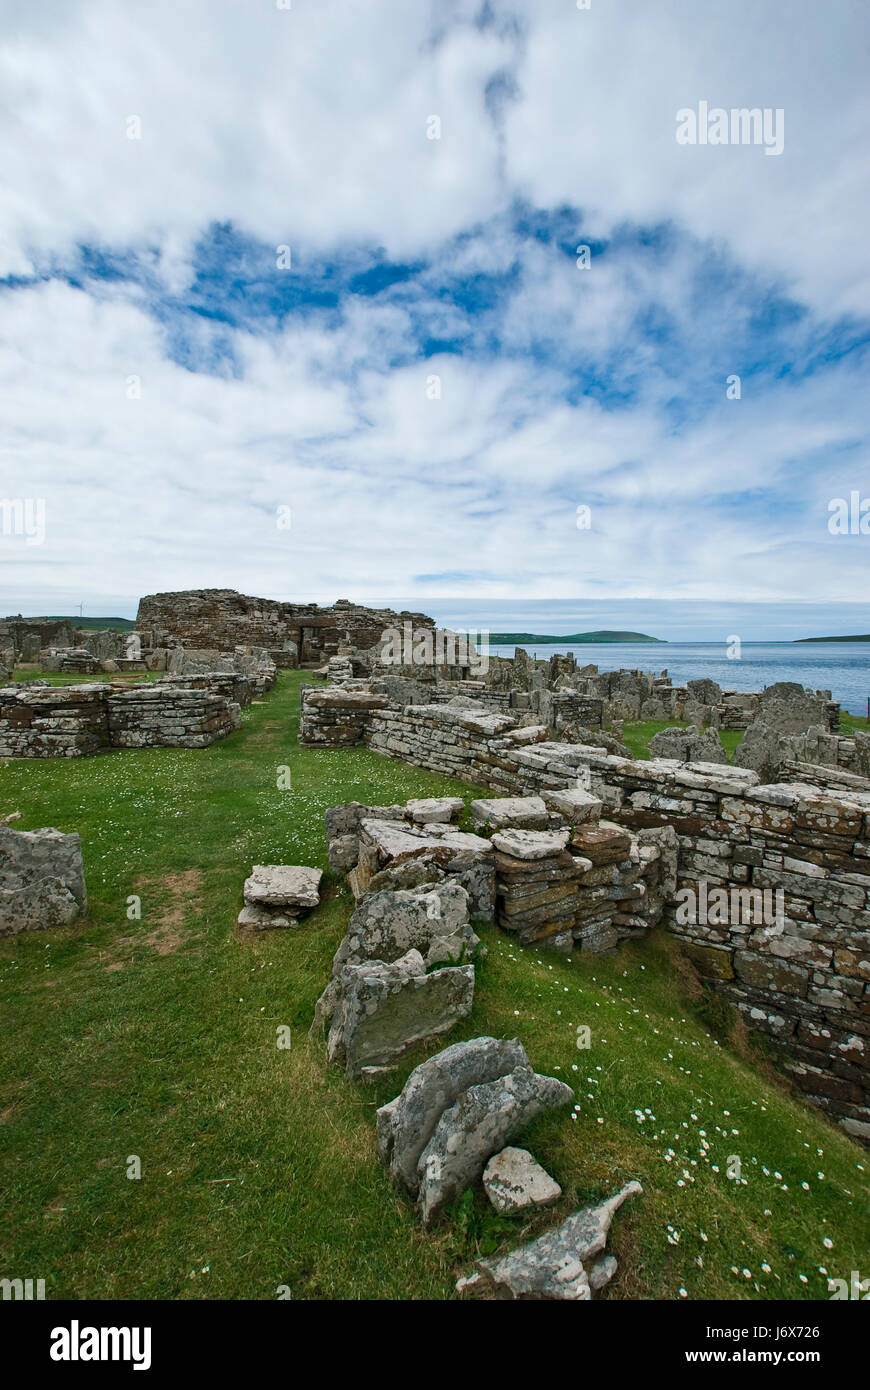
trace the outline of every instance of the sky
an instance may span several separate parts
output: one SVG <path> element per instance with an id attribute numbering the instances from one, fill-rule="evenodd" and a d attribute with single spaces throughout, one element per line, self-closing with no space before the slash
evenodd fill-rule
<path id="1" fill-rule="evenodd" d="M 59 0 L 0 0 L 0 612 L 133 615 L 144 592 L 217 586 L 289 601 L 379 600 L 480 626 L 566 631 L 607 626 L 706 639 L 739 621 L 745 639 L 869 630 L 870 534 L 831 531 L 832 506 L 870 498 L 868 452 L 870 9 L 860 0 L 735 0 L 726 6 L 678 0 L 398 0 Z M 760 108 L 776 122 L 782 149 L 763 143 L 679 143 L 678 128 L 706 108 Z"/>

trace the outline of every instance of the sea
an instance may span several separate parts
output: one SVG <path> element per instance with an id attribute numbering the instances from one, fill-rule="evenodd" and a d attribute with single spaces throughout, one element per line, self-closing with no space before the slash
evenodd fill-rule
<path id="1" fill-rule="evenodd" d="M 710 678 L 726 689 L 755 692 L 778 681 L 792 681 L 814 690 L 830 690 L 832 698 L 852 715 L 870 714 L 870 642 L 840 643 L 742 642 L 740 658 L 729 658 L 723 642 L 605 643 L 525 644 L 530 654 L 544 660 L 555 653 L 574 653 L 579 665 L 594 663 L 603 671 L 625 668 L 658 673 L 666 670 L 675 687 L 693 679 Z M 491 645 L 488 649 L 492 655 L 513 656 L 514 646 Z"/>

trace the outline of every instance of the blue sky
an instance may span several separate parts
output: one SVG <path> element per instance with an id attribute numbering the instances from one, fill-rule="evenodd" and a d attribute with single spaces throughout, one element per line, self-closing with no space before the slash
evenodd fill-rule
<path id="1" fill-rule="evenodd" d="M 591 614 L 587 626 L 652 627 L 662 635 L 716 637 L 735 613 L 746 638 L 870 628 L 863 611 L 870 537 L 829 533 L 830 500 L 869 492 L 867 388 L 870 291 L 866 247 L 867 9 L 852 0 L 792 4 L 739 0 L 724 13 L 679 0 L 660 6 L 617 0 L 581 11 L 567 1 L 389 0 L 294 0 L 290 10 L 218 0 L 201 10 L 159 0 L 145 8 L 88 0 L 37 8 L 5 0 L 0 120 L 10 193 L 0 214 L 0 384 L 4 401 L 0 498 L 44 500 L 45 540 L 0 533 L 0 611 L 133 613 L 140 593 L 213 584 L 286 599 L 382 598 L 493 625 L 489 614 L 541 615 Z M 677 145 L 675 112 L 701 102 L 783 109 L 785 149 Z"/>

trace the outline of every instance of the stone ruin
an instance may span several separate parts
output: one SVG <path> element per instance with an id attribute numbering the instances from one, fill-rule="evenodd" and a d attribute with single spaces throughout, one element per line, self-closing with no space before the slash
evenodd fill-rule
<path id="1" fill-rule="evenodd" d="M 357 902 L 345 935 L 334 956 L 331 977 L 317 1004 L 311 1032 L 327 1034 L 327 1056 L 353 1079 L 370 1080 L 393 1068 L 409 1051 L 449 1031 L 471 1013 L 477 962 L 484 953 L 471 921 L 490 918 L 501 900 L 502 860 L 510 869 L 529 867 L 531 853 L 564 855 L 569 833 L 557 830 L 565 818 L 536 797 L 526 806 L 500 798 L 472 803 L 472 819 L 484 831 L 501 822 L 490 838 L 458 829 L 463 801 L 448 797 L 410 801 L 406 806 L 370 807 L 355 803 L 329 810 L 326 817 L 331 865 L 347 867 Z M 449 1206 L 479 1181 L 498 1212 L 528 1212 L 558 1203 L 563 1191 L 528 1151 L 510 1144 L 540 1115 L 566 1108 L 576 1099 L 571 1088 L 556 1078 L 534 1072 L 520 1040 L 478 1037 L 448 1046 L 416 1067 L 395 1099 L 377 1111 L 378 1156 L 400 1190 L 415 1204 L 424 1229 L 435 1227 Z M 641 1186 L 634 1182 L 597 1207 L 577 1212 L 551 1231 L 494 1262 L 479 1261 L 475 1273 L 457 1283 L 458 1292 L 478 1297 L 588 1300 L 614 1276 L 616 1260 L 602 1254 L 613 1212 Z M 585 825 L 593 826 L 592 798 L 579 799 Z"/>
<path id="2" fill-rule="evenodd" d="M 329 809 L 325 816 L 331 869 L 347 873 L 356 903 L 345 937 L 335 954 L 331 978 L 316 1007 L 314 1030 L 326 1029 L 328 1058 L 344 1066 L 350 1076 L 365 1079 L 379 1074 L 421 1042 L 449 1030 L 471 1011 L 476 963 L 483 951 L 473 923 L 493 921 L 523 944 L 537 943 L 562 952 L 611 950 L 621 940 L 642 934 L 659 919 L 676 858 L 676 837 L 668 830 L 633 833 L 599 819 L 600 801 L 578 789 L 520 798 L 484 798 L 470 803 L 471 831 L 458 826 L 465 807 L 460 798 L 413 799 L 404 806 L 373 807 L 355 803 Z"/>
<path id="3" fill-rule="evenodd" d="M 472 803 L 470 832 L 460 831 L 454 812 L 428 823 L 408 807 L 344 807 L 330 813 L 328 836 L 332 868 L 348 870 L 355 895 L 460 880 L 475 900 L 475 913 L 516 934 L 517 941 L 566 952 L 608 950 L 657 923 L 680 938 L 703 978 L 737 1008 L 750 1028 L 762 1031 L 805 1096 L 857 1137 L 870 1142 L 870 781 L 842 768 L 844 744 L 863 757 L 862 741 L 820 728 L 778 735 L 792 754 L 808 750 L 838 763 L 837 767 L 795 762 L 779 766 L 779 780 L 765 784 L 754 769 L 679 756 L 641 761 L 614 754 L 590 743 L 564 741 L 509 703 L 498 709 L 474 696 L 410 705 L 377 690 L 374 682 L 303 690 L 302 741 L 331 747 L 330 724 L 339 732 L 334 743 L 357 742 L 383 754 L 497 793 Z M 814 717 L 827 696 L 776 689 L 756 699 L 762 718 L 795 720 L 786 709 L 793 694 L 799 723 Z M 696 730 L 669 730 L 677 755 L 700 751 Z M 687 891 L 697 904 L 717 893 L 718 911 L 683 914 Z M 772 894 L 781 893 L 782 909 L 771 918 L 764 906 Z"/>
<path id="4" fill-rule="evenodd" d="M 326 609 L 314 604 L 295 604 L 244 596 L 232 590 L 205 589 L 149 595 L 141 599 L 135 628 L 144 635 L 146 648 L 158 649 L 231 650 L 240 645 L 253 645 L 265 649 L 278 668 L 322 668 L 331 657 L 342 655 L 367 670 L 367 656 L 382 642 L 384 631 L 410 621 L 418 629 L 434 629 L 434 621 L 423 614 L 372 609 L 342 599 Z"/>
<path id="5" fill-rule="evenodd" d="M 57 687 L 28 683 L 16 683 L 0 687 L 0 757 L 28 758 L 85 756 L 116 748 L 169 747 L 206 747 L 239 728 L 241 705 L 208 688 L 196 689 L 159 684 L 122 689 L 105 683 Z"/>

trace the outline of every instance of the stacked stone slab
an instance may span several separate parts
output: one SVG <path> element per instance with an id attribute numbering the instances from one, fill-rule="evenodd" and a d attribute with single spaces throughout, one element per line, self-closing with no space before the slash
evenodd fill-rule
<path id="1" fill-rule="evenodd" d="M 643 843 L 619 825 L 599 821 L 601 802 L 580 788 L 537 797 L 481 800 L 472 804 L 490 825 L 507 824 L 508 828 L 494 830 L 491 840 L 495 853 L 496 889 L 496 921 L 502 929 L 515 934 L 521 944 L 540 943 L 568 955 L 575 949 L 596 953 L 613 949 L 621 940 L 644 933 L 660 919 L 664 905 L 663 890 L 665 867 L 660 843 Z M 568 829 L 540 829 L 548 817 Z"/>
<path id="2" fill-rule="evenodd" d="M 87 684 L 60 688 L 29 684 L 10 684 L 0 688 L 0 757 L 75 757 L 97 753 L 109 745 L 107 690 L 104 684 Z"/>
<path id="3" fill-rule="evenodd" d="M 76 834 L 65 834 L 51 827 L 28 832 L 14 830 L 0 823 L 0 936 L 69 924 L 88 910 L 80 836 Z"/>
<path id="4" fill-rule="evenodd" d="M 123 689 L 103 684 L 82 684 L 63 688 L 27 683 L 0 687 L 0 756 L 25 758 L 93 755 L 111 747 L 205 747 L 240 727 L 240 707 L 216 691 L 160 684 Z"/>
<path id="5" fill-rule="evenodd" d="M 236 704 L 241 708 L 248 706 L 255 695 L 256 687 L 251 679 L 234 671 L 217 671 L 201 674 L 168 675 L 161 677 L 157 683 L 162 689 L 185 690 L 204 690 L 224 698 L 227 702 Z"/>
<path id="6" fill-rule="evenodd" d="M 311 866 L 254 866 L 243 887 L 244 906 L 238 918 L 238 926 L 244 930 L 254 932 L 277 929 L 295 928 L 320 902 L 319 889 L 322 871 Z"/>
<path id="7" fill-rule="evenodd" d="M 349 746 L 367 742 L 370 723 L 375 713 L 387 709 L 390 698 L 369 691 L 339 687 L 302 687 L 302 718 L 300 730 L 300 742 L 310 745 L 329 747 Z"/>
<path id="8" fill-rule="evenodd" d="M 238 705 L 209 690 L 179 689 L 153 685 L 111 692 L 108 699 L 108 721 L 110 741 L 113 747 L 139 748 L 148 747 L 205 747 L 225 737 L 240 726 L 241 712 Z"/>

